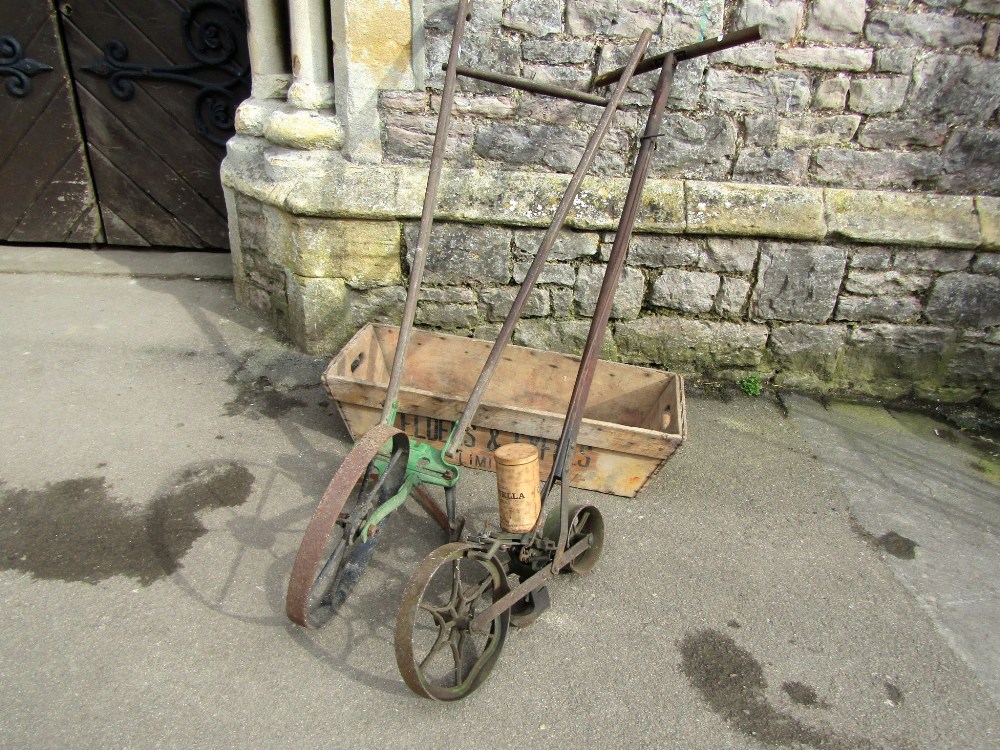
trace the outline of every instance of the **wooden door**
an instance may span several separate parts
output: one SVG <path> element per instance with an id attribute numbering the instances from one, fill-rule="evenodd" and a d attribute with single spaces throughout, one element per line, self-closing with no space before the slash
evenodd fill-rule
<path id="1" fill-rule="evenodd" d="M 0 202 L 1 228 L 15 220 L 11 216 L 21 211 L 15 225 L 23 230 L 18 234 L 0 234 L 0 239 L 41 242 L 104 242 L 114 245 L 217 249 L 228 248 L 228 229 L 219 172 L 225 142 L 233 133 L 234 108 L 248 94 L 249 71 L 243 0 L 73 0 L 52 5 L 52 0 L 27 0 L 27 6 L 48 24 L 47 44 L 60 53 L 65 109 L 63 120 L 54 119 L 42 98 L 33 104 L 28 96 L 19 101 L 18 130 L 4 140 L 0 156 L 13 141 L 11 168 L 1 167 L 0 179 L 24 197 L 38 193 L 30 208 L 8 210 Z M 91 224 L 81 218 L 70 232 L 23 235 L 30 217 L 45 214 L 52 203 L 90 206 Z M 70 165 L 64 151 L 51 148 L 52 129 L 75 137 L 79 156 L 75 172 L 60 173 Z M 32 88 L 56 77 L 56 65 L 45 60 L 54 70 L 32 76 Z M 22 3 L 3 3 L 2 23 L 22 7 Z M 29 22 L 18 26 L 19 33 L 37 35 Z M 70 199 L 63 186 L 70 186 L 84 197 Z M 35 162 L 51 165 L 51 176 Z M 27 182 L 37 186 L 34 191 L 24 189 Z M 40 44 L 37 54 L 49 53 Z"/>
<path id="2" fill-rule="evenodd" d="M 102 243 L 105 238 L 74 100 L 73 90 L 62 45 L 55 11 L 49 0 L 21 0 L 12 3 L 5 0 L 0 3 L 0 126 L 0 240 L 27 243 Z"/>

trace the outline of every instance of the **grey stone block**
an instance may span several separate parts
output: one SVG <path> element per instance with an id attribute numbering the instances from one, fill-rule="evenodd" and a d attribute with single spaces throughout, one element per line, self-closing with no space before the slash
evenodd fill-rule
<path id="1" fill-rule="evenodd" d="M 875 71 L 881 73 L 893 73 L 911 75 L 917 55 L 917 50 L 909 47 L 888 47 L 875 51 Z"/>
<path id="2" fill-rule="evenodd" d="M 736 24 L 737 28 L 759 24 L 762 26 L 762 39 L 775 42 L 785 42 L 793 38 L 801 24 L 804 10 L 804 0 L 743 0 L 737 11 Z"/>
<path id="3" fill-rule="evenodd" d="M 902 273 L 896 270 L 876 271 L 851 268 L 846 275 L 845 289 L 852 294 L 871 296 L 895 296 L 915 294 L 928 289 L 933 281 L 933 277 L 926 275 Z"/>
<path id="4" fill-rule="evenodd" d="M 983 34 L 983 24 L 976 20 L 960 16 L 951 16 L 928 13 L 908 13 L 885 11 L 874 11 L 869 16 L 865 30 L 866 38 L 874 44 L 892 47 L 919 45 L 935 48 L 954 48 L 970 44 L 978 44 Z"/>
<path id="5" fill-rule="evenodd" d="M 682 312 L 698 314 L 709 312 L 712 308 L 721 283 L 719 275 L 712 273 L 696 272 L 674 269 L 666 269 L 654 283 L 650 297 L 650 304 Z"/>
<path id="6" fill-rule="evenodd" d="M 519 290 L 513 287 L 503 287 L 505 288 L 485 289 L 480 292 L 480 300 L 483 307 L 484 317 L 491 322 L 500 322 L 505 319 L 511 308 Z M 548 291 L 536 288 L 531 290 L 521 317 L 544 317 L 549 315 L 551 311 Z"/>
<path id="7" fill-rule="evenodd" d="M 721 286 L 713 309 L 715 313 L 725 318 L 736 318 L 741 317 L 751 289 L 751 285 L 746 279 L 730 277 L 722 277 Z"/>
<path id="8" fill-rule="evenodd" d="M 475 305 L 457 304 L 422 303 L 418 305 L 416 316 L 416 322 L 421 325 L 450 330 L 472 330 L 478 324 L 478 312 Z"/>
<path id="9" fill-rule="evenodd" d="M 652 175 L 662 177 L 681 177 L 714 178 L 728 175 L 736 148 L 737 130 L 730 118 L 719 115 L 696 119 L 679 114 L 669 114 L 664 118 L 661 130 L 664 146 L 654 152 L 651 168 Z"/>
<path id="10" fill-rule="evenodd" d="M 509 28 L 527 32 L 536 36 L 561 33 L 563 29 L 563 18 L 564 2 L 560 0 L 513 0 L 503 14 L 503 25 Z"/>
<path id="11" fill-rule="evenodd" d="M 759 244 L 758 240 L 744 239 L 708 238 L 706 249 L 703 249 L 698 258 L 698 267 L 704 270 L 740 274 L 749 274 L 753 269 L 757 259 Z"/>
<path id="12" fill-rule="evenodd" d="M 994 253 L 987 253 L 976 256 L 972 269 L 975 273 L 986 274 L 990 274 L 1000 276 L 1000 254 Z"/>
<path id="13" fill-rule="evenodd" d="M 550 293 L 552 317 L 558 319 L 573 318 L 574 298 L 574 290 L 570 287 L 556 287 L 549 289 Z"/>
<path id="14" fill-rule="evenodd" d="M 776 111 L 797 112 L 807 107 L 812 97 L 809 79 L 805 74 L 785 72 L 762 76 L 733 71 L 709 69 L 706 80 L 705 102 L 713 109 L 725 111 Z"/>
<path id="15" fill-rule="evenodd" d="M 757 280 L 751 303 L 751 316 L 756 320 L 774 320 L 821 323 L 827 321 L 832 314 L 845 271 L 847 254 L 845 249 L 819 245 L 790 245 L 774 243 L 762 243 Z"/>
<path id="16" fill-rule="evenodd" d="M 928 250 L 901 250 L 897 251 L 894 258 L 893 267 L 898 271 L 947 272 L 967 270 L 974 253 L 964 250 L 952 250 L 930 249 Z"/>
<path id="17" fill-rule="evenodd" d="M 881 77 L 883 78 L 858 79 L 851 82 L 848 104 L 851 110 L 870 115 L 884 114 L 898 111 L 903 105 L 909 84 L 909 79 L 902 77 Z"/>
<path id="18" fill-rule="evenodd" d="M 918 320 L 923 306 L 917 298 L 909 297 L 874 297 L 842 296 L 838 301 L 834 316 L 835 320 L 866 323 L 875 322 L 888 322 L 899 323 L 914 322 Z"/>
<path id="19" fill-rule="evenodd" d="M 692 266 L 696 264 L 703 247 L 699 241 L 673 236 L 640 235 L 633 238 L 630 244 L 627 261 L 628 265 L 656 268 L 671 267 Z"/>
<path id="20" fill-rule="evenodd" d="M 862 118 L 858 115 L 836 115 L 824 117 L 806 116 L 792 118 L 785 118 L 779 122 L 777 145 L 781 148 L 796 148 L 802 146 L 825 146 L 842 144 L 851 141 L 859 127 Z"/>
<path id="21" fill-rule="evenodd" d="M 591 324 L 591 320 L 556 320 L 535 318 L 520 321 L 515 329 L 513 341 L 516 345 L 525 346 L 541 350 L 574 355 L 581 355 L 588 336 Z M 615 360 L 619 357 L 615 341 L 609 327 L 605 332 L 599 355 L 601 359 Z"/>
<path id="22" fill-rule="evenodd" d="M 820 110 L 835 110 L 839 111 L 845 109 L 850 82 L 847 78 L 838 77 L 821 81 L 817 88 L 813 101 L 813 107 Z"/>
<path id="23" fill-rule="evenodd" d="M 406 289 L 401 286 L 394 286 L 371 289 L 361 292 L 349 289 L 347 297 L 351 330 L 357 330 L 365 324 L 371 322 L 398 324 L 401 318 L 406 298 Z"/>
<path id="24" fill-rule="evenodd" d="M 457 224 L 439 224 L 433 227 L 429 245 L 424 281 L 431 285 L 459 285 L 469 283 L 483 283 L 506 284 L 510 281 L 511 231 L 494 227 Z M 412 265 L 417 235 L 417 224 L 408 224 L 403 228 L 407 249 L 407 262 Z"/>
<path id="25" fill-rule="evenodd" d="M 490 123 L 479 128 L 475 138 L 474 149 L 479 156 L 515 165 L 544 166 L 557 171 L 566 172 L 574 171 L 586 145 L 587 137 L 583 132 L 571 128 L 549 125 L 527 125 L 500 123 Z"/>
<path id="26" fill-rule="evenodd" d="M 645 278 L 640 270 L 626 266 L 622 269 L 612 306 L 611 317 L 615 319 L 633 319 L 639 316 L 645 294 Z M 578 271 L 575 292 L 576 312 L 582 316 L 592 316 L 595 310 L 606 267 L 602 264 L 593 266 L 582 266 Z"/>
<path id="27" fill-rule="evenodd" d="M 987 191 L 995 191 L 1000 184 L 1000 132 L 994 129 L 984 128 L 971 128 L 967 130 L 955 130 L 944 152 L 946 175 L 941 178 L 942 185 L 950 191 L 976 193 Z"/>
<path id="28" fill-rule="evenodd" d="M 964 5 L 964 10 L 970 13 L 980 13 L 995 16 L 1000 16 L 1000 5 L 994 0 L 965 0 Z"/>
<path id="29" fill-rule="evenodd" d="M 983 385 L 1000 383 L 1000 346 L 985 344 L 963 344 L 958 344 L 954 355 L 948 363 L 943 385 L 955 388 L 970 388 L 975 391 L 981 391 Z"/>
<path id="30" fill-rule="evenodd" d="M 555 65 L 562 64 L 579 64 L 592 61 L 597 48 L 592 40 L 564 40 L 546 39 L 544 40 L 526 40 L 522 45 L 522 51 L 523 59 L 527 62 L 535 62 Z M 563 6 L 561 0 L 558 5 Z"/>
<path id="31" fill-rule="evenodd" d="M 801 376 L 812 376 L 822 381 L 827 381 L 833 376 L 842 350 L 847 340 L 847 327 L 840 325 L 817 326 L 813 325 L 795 324 L 787 326 L 776 327 L 772 330 L 768 343 L 768 349 L 772 359 L 779 368 L 793 372 Z"/>
<path id="32" fill-rule="evenodd" d="M 956 338 L 956 332 L 949 328 L 887 324 L 861 326 L 849 332 L 847 343 L 834 377 L 853 390 L 883 397 L 900 397 L 914 392 L 915 388 L 933 388 L 940 385 L 943 354 Z"/>
<path id="33" fill-rule="evenodd" d="M 755 148 L 749 147 L 741 150 L 734 166 L 733 177 L 739 181 L 776 184 L 799 185 L 805 181 L 809 165 L 810 154 L 807 149 L 767 148 Z"/>
<path id="34" fill-rule="evenodd" d="M 908 103 L 908 114 L 914 118 L 951 125 L 966 124 L 983 124 L 1000 106 L 1000 88 L 995 84 L 1000 78 L 1000 62 L 964 55 L 937 55 L 921 60 L 915 67 Z"/>
<path id="35" fill-rule="evenodd" d="M 867 248 L 854 246 L 850 249 L 850 269 L 889 270 L 893 265 L 893 248 Z"/>
<path id="36" fill-rule="evenodd" d="M 859 72 L 866 72 L 871 69 L 873 58 L 873 51 L 869 49 L 860 49 L 848 47 L 794 47 L 777 51 L 776 60 L 794 65 L 825 70 L 839 70 Z"/>
<path id="37" fill-rule="evenodd" d="M 745 116 L 744 122 L 747 144 L 765 147 L 772 147 L 777 146 L 779 123 L 778 117 L 772 113 Z"/>
<path id="38" fill-rule="evenodd" d="M 672 371 L 687 373 L 702 371 L 711 372 L 719 369 L 756 367 L 762 361 L 769 330 L 762 325 L 697 320 L 668 317 L 646 317 L 637 320 L 619 323 L 615 330 L 616 343 L 624 360 L 636 363 L 654 363 Z"/>
<path id="39" fill-rule="evenodd" d="M 576 270 L 570 265 L 566 263 L 545 263 L 538 278 L 536 284 L 552 284 L 573 287 L 576 281 Z M 523 282 L 529 270 L 531 263 L 527 261 L 515 261 L 513 277 L 515 282 L 519 284 Z"/>
<path id="40" fill-rule="evenodd" d="M 555 65 L 533 63 L 524 65 L 522 75 L 526 78 L 541 84 L 552 85 L 579 90 L 586 90 L 592 75 L 591 71 L 587 68 L 581 66 Z"/>
<path id="41" fill-rule="evenodd" d="M 772 47 L 746 46 L 739 46 L 713 54 L 708 57 L 709 63 L 713 65 L 724 64 L 739 67 L 752 68 L 762 70 L 772 70 L 776 64 L 776 56 L 775 51 Z"/>
<path id="42" fill-rule="evenodd" d="M 584 257 L 592 257 L 598 252 L 599 234 L 563 230 L 558 234 L 547 261 L 569 261 Z M 517 255 L 526 256 L 529 261 L 533 259 L 541 245 L 546 232 L 537 230 L 514 231 L 514 248 Z"/>
<path id="43" fill-rule="evenodd" d="M 943 275 L 935 284 L 928 299 L 925 315 L 929 322 L 963 327 L 984 328 L 1000 325 L 1000 278 L 984 275 L 959 272 Z"/>
<path id="44" fill-rule="evenodd" d="M 942 169 L 942 158 L 938 153 L 918 152 L 886 152 L 823 148 L 815 153 L 816 179 L 822 183 L 847 186 L 854 188 L 873 188 L 888 187 L 911 188 L 917 183 L 938 177 Z"/>
<path id="45" fill-rule="evenodd" d="M 861 32 L 864 24 L 866 8 L 865 0 L 814 0 L 811 4 L 804 36 L 808 39 L 827 42 L 848 42 Z"/>
<path id="46" fill-rule="evenodd" d="M 618 0 L 568 0 L 566 10 L 567 32 L 575 36 L 612 35 L 628 37 L 634 39 L 646 28 L 659 29 L 663 4 L 657 0 L 626 0 L 622 3 Z"/>
<path id="47" fill-rule="evenodd" d="M 948 129 L 946 125 L 920 120 L 867 120 L 858 135 L 858 142 L 867 148 L 879 149 L 902 148 L 914 146 L 923 147 L 940 147 L 947 137 Z"/>
<path id="48" fill-rule="evenodd" d="M 420 290 L 419 297 L 419 302 L 440 303 L 458 303 L 471 304 L 476 302 L 476 296 L 473 290 L 467 287 L 444 287 L 440 288 L 432 287 L 425 287 Z"/>

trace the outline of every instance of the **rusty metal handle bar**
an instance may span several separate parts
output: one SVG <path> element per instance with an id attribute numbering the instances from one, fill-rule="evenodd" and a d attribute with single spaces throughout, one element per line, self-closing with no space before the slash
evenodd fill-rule
<path id="1" fill-rule="evenodd" d="M 667 57 L 672 55 L 676 63 L 721 51 L 736 46 L 760 40 L 761 36 L 760 25 L 755 25 L 674 50 L 652 56 L 642 61 L 635 70 L 634 76 L 661 68 Z M 626 68 L 622 67 L 597 76 L 589 87 L 591 90 L 609 85 L 619 80 Z"/>
<path id="2" fill-rule="evenodd" d="M 465 66 L 459 65 L 456 71 L 459 76 L 470 78 L 543 95 L 555 97 L 592 105 L 606 107 L 609 103 L 608 99 L 593 94 L 555 85 L 538 82 L 516 76 L 476 69 Z M 449 65 L 443 64 L 441 68 L 447 72 Z"/>
<path id="3" fill-rule="evenodd" d="M 541 492 L 543 506 L 556 479 L 561 483 L 560 533 L 552 568 L 559 571 L 567 552 L 569 503 L 565 473 L 581 424 L 598 363 L 599 353 L 610 317 L 616 289 L 627 254 L 643 191 L 660 132 L 660 128 L 672 84 L 677 61 L 669 52 L 663 60 L 651 107 L 636 159 L 634 169 L 588 334 L 553 464 Z M 544 509 L 536 522 L 536 530 L 544 515 Z"/>
<path id="4" fill-rule="evenodd" d="M 602 116 L 588 143 L 530 267 L 510 309 L 459 420 L 444 447 L 445 457 L 452 459 L 457 446 L 469 427 L 509 341 L 535 283 L 543 270 L 546 261 L 570 210 L 600 145 L 613 122 L 614 115 L 626 91 L 627 84 L 631 77 L 629 72 L 616 87 Z M 652 36 L 652 32 L 647 29 L 642 32 L 626 67 L 627 73 L 638 64 Z"/>
<path id="5" fill-rule="evenodd" d="M 542 491 L 543 501 L 557 479 L 562 480 L 570 450 L 574 445 L 595 373 L 600 349 L 609 319 L 619 278 L 627 253 L 657 138 L 672 83 L 676 60 L 669 53 L 663 61 L 650 112 L 637 156 L 633 173 L 591 324 L 556 454 L 551 469 Z"/>
<path id="6" fill-rule="evenodd" d="M 381 417 L 381 421 L 391 425 L 395 419 L 404 363 L 414 322 L 419 292 L 426 263 L 428 247 L 447 142 L 448 128 L 457 80 L 456 71 L 466 22 L 470 15 L 471 0 L 459 0 L 449 56 L 449 70 L 446 75 L 431 158 L 427 184 L 413 261 L 411 265 L 407 295 Z"/>

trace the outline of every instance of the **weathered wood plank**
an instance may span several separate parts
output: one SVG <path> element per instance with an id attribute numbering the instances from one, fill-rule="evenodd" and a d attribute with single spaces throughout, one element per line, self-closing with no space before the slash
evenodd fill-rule
<path id="1" fill-rule="evenodd" d="M 684 440 L 683 408 L 682 382 L 675 374 L 602 361 L 595 376 L 608 386 L 602 404 L 603 413 L 614 414 L 614 420 L 584 419 L 577 440 L 579 446 L 570 482 L 576 486 L 633 497 Z M 459 459 L 464 465 L 492 470 L 492 453 L 497 446 L 510 442 L 531 442 L 539 446 L 543 473 L 547 471 L 564 424 L 565 408 L 574 381 L 551 380 L 547 394 L 518 384 L 554 372 L 575 374 L 580 358 L 511 346 L 508 372 L 498 369 L 496 377 L 508 381 L 495 391 L 490 388 L 475 417 L 473 429 L 463 438 Z M 456 423 L 493 344 L 489 342 L 417 330 L 413 334 L 399 398 L 400 415 L 395 425 L 413 437 L 440 447 Z M 324 383 L 356 439 L 377 423 L 386 394 L 388 367 L 398 336 L 397 327 L 368 324 L 334 357 L 324 375 Z"/>
<path id="2" fill-rule="evenodd" d="M 104 237 L 99 215 L 94 210 L 96 198 L 83 144 L 54 11 L 48 0 L 29 0 L 23 3 L 0 4 L 0 28 L 14 35 L 22 45 L 25 56 L 51 66 L 53 70 L 32 76 L 30 93 L 23 97 L 14 97 L 0 86 L 0 120 L 4 135 L 0 149 L 0 239 L 24 242 L 102 242 Z"/>
<path id="3" fill-rule="evenodd" d="M 226 247 L 228 228 L 224 221 L 178 173 L 175 162 L 168 161 L 169 155 L 155 152 L 141 140 L 135 132 L 117 117 L 117 112 L 109 111 L 84 88 L 78 88 L 81 106 L 86 114 L 88 142 L 92 152 L 97 150 L 121 172 L 129 177 L 131 183 L 125 193 L 104 184 L 101 175 L 95 171 L 101 201 L 125 219 L 127 213 L 120 208 L 131 200 L 131 191 L 137 188 L 144 192 L 178 222 L 186 227 L 191 239 L 183 247 Z"/>
<path id="4" fill-rule="evenodd" d="M 147 245 L 167 247 L 199 247 L 198 240 L 188 229 L 137 185 L 97 148 L 90 147 L 91 164 L 97 184 L 119 196 L 112 210 L 124 220 L 134 233 L 138 233 Z M 108 242 L 112 244 L 130 244 L 131 234 L 124 237 L 113 233 L 115 228 L 109 225 L 106 229 Z"/>

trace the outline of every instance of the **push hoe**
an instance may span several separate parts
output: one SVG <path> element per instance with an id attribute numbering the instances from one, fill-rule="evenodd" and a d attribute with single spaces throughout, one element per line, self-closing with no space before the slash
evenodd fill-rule
<path id="1" fill-rule="evenodd" d="M 446 532 L 449 542 L 431 553 L 417 567 L 404 592 L 395 630 L 395 654 L 405 684 L 419 695 L 441 701 L 462 699 L 484 682 L 502 650 L 510 625 L 527 627 L 550 605 L 546 583 L 560 572 L 590 573 L 601 553 L 605 525 L 596 506 L 572 504 L 567 478 L 617 285 L 627 252 L 676 66 L 683 61 L 760 39 L 756 26 L 660 54 L 645 56 L 653 32 L 646 30 L 639 37 L 625 66 L 596 77 L 586 92 L 462 66 L 459 55 L 472 0 L 459 0 L 406 300 L 379 423 L 360 438 L 336 471 L 307 527 L 293 565 L 286 597 L 288 618 L 303 627 L 316 628 L 328 621 L 345 601 L 370 560 L 388 516 L 412 494 Z M 461 76 L 602 108 L 601 114 L 460 416 L 441 449 L 410 438 L 396 427 L 398 401 L 433 224 L 457 79 Z M 495 454 L 502 496 L 513 500 L 499 530 L 467 534 L 456 507 L 460 468 L 456 456 L 517 324 L 633 76 L 660 71 L 609 259 L 549 475 L 540 482 L 534 448 L 526 443 L 502 446 Z M 444 489 L 444 511 L 424 490 L 434 485 Z M 559 484 L 559 505 L 546 514 L 546 500 Z M 614 86 L 607 98 L 593 91 Z"/>

